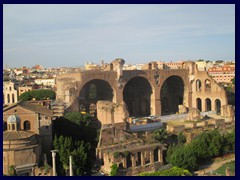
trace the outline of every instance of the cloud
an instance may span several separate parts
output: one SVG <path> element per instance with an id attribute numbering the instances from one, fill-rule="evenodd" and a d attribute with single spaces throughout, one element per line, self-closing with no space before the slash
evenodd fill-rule
<path id="1" fill-rule="evenodd" d="M 229 34 L 234 37 L 235 29 L 235 12 L 234 5 L 172 5 L 168 4 L 152 5 L 86 5 L 81 4 L 77 5 L 4 5 L 3 24 L 4 61 L 13 64 L 20 58 L 24 64 L 23 52 L 30 53 L 25 57 L 36 59 L 35 55 L 40 49 L 44 54 L 44 58 L 38 63 L 50 63 L 49 58 L 57 58 L 59 64 L 64 62 L 63 57 L 68 56 L 69 62 L 76 65 L 76 59 L 73 55 L 78 56 L 82 59 L 91 59 L 98 61 L 99 57 L 103 55 L 110 58 L 123 55 L 132 58 L 136 55 L 135 59 L 140 59 L 140 57 L 156 57 L 161 52 L 170 52 L 170 45 L 175 46 L 183 41 L 189 42 L 189 45 L 185 44 L 186 48 L 191 45 L 193 39 L 200 41 L 206 37 L 228 36 Z M 177 53 L 172 52 L 173 56 L 178 57 Z M 206 52 L 210 58 L 212 53 Z M 221 52 L 221 47 L 216 47 Z M 166 44 L 169 46 L 167 50 Z M 137 51 L 144 51 L 140 53 Z"/>

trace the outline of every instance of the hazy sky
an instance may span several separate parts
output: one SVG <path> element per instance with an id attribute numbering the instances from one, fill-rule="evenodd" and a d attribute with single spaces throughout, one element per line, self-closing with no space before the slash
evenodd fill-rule
<path id="1" fill-rule="evenodd" d="M 210 60 L 235 60 L 235 5 L 226 4 L 220 5 L 209 4 L 203 5 L 176 5 L 156 4 L 152 5 L 148 4 L 140 5 L 75 5 L 15 5 L 3 4 L 3 64 L 12 67 L 17 67 L 24 66 L 31 67 L 37 64 L 41 64 L 45 67 L 60 67 L 64 66 L 71 67 L 84 65 L 85 62 L 100 63 L 101 57 L 106 62 L 110 62 L 117 58 L 123 58 L 129 64 L 144 63 L 157 60 L 166 61 L 191 60 L 203 59 Z"/>

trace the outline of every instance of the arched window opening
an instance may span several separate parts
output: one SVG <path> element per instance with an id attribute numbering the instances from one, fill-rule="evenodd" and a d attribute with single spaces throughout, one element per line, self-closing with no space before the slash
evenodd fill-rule
<path id="1" fill-rule="evenodd" d="M 202 81 L 198 80 L 196 82 L 196 91 L 201 91 L 201 82 Z"/>
<path id="2" fill-rule="evenodd" d="M 148 69 L 151 70 L 152 70 L 152 64 L 150 62 L 148 65 Z"/>
<path id="3" fill-rule="evenodd" d="M 179 111 L 178 107 L 179 105 L 185 103 L 183 102 L 184 92 L 184 83 L 181 77 L 177 76 L 169 76 L 164 82 L 161 88 L 160 94 L 161 106 L 161 115 L 175 114 Z"/>
<path id="4" fill-rule="evenodd" d="M 7 94 L 7 102 L 10 103 L 10 94 Z"/>
<path id="5" fill-rule="evenodd" d="M 113 64 L 111 62 L 110 67 L 110 71 L 113 71 Z"/>
<path id="6" fill-rule="evenodd" d="M 197 109 L 200 111 L 202 111 L 202 100 L 199 98 L 198 97 L 196 101 L 197 107 Z"/>
<path id="7" fill-rule="evenodd" d="M 208 79 L 206 79 L 205 82 L 205 91 L 210 91 L 211 89 L 211 81 Z"/>
<path id="8" fill-rule="evenodd" d="M 215 108 L 216 114 L 220 115 L 221 113 L 221 101 L 218 99 L 216 99 L 215 102 Z"/>
<path id="9" fill-rule="evenodd" d="M 150 109 L 151 111 L 151 103 L 150 105 L 151 100 L 152 88 L 150 84 L 146 78 L 138 76 L 139 77 L 135 77 L 129 80 L 126 84 L 123 91 L 123 98 L 125 103 L 126 103 L 129 113 L 130 116 L 140 117 L 145 116 L 147 116 L 151 114 Z"/>
<path id="10" fill-rule="evenodd" d="M 90 105 L 92 104 L 96 104 L 99 100 L 112 101 L 113 99 L 113 90 L 109 83 L 107 81 L 96 79 L 95 79 L 88 82 L 81 88 L 79 98 L 79 110 L 80 112 L 84 111 L 85 113 L 89 113 L 90 111 Z"/>
<path id="11" fill-rule="evenodd" d="M 12 103 L 15 103 L 14 93 L 13 95 L 12 93 Z"/>
<path id="12" fill-rule="evenodd" d="M 12 87 L 9 87 L 9 91 L 13 90 L 12 89 Z"/>
<path id="13" fill-rule="evenodd" d="M 30 122 L 29 121 L 25 121 L 24 124 L 24 130 L 26 130 L 26 131 L 31 129 Z"/>
<path id="14" fill-rule="evenodd" d="M 208 97 L 205 101 L 206 111 L 211 111 L 211 101 Z"/>
<path id="15" fill-rule="evenodd" d="M 15 124 L 12 124 L 12 130 L 16 130 Z"/>

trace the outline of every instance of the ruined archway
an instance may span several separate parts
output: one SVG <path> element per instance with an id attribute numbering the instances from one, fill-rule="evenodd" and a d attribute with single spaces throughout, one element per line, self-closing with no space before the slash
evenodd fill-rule
<path id="1" fill-rule="evenodd" d="M 95 79 L 88 82 L 82 87 L 80 91 L 79 102 L 79 109 L 82 113 L 82 111 L 86 111 L 88 114 L 90 111 L 90 104 L 92 107 L 95 103 L 96 106 L 97 101 L 101 100 L 112 101 L 113 99 L 113 90 L 109 83 L 106 81 L 98 79 Z"/>
<path id="2" fill-rule="evenodd" d="M 197 109 L 200 111 L 202 111 L 202 100 L 199 98 L 197 98 L 196 101 Z"/>
<path id="3" fill-rule="evenodd" d="M 206 97 L 205 102 L 206 111 L 211 111 L 211 101 L 208 97 L 207 99 Z"/>
<path id="4" fill-rule="evenodd" d="M 151 111 L 150 106 L 151 108 L 151 99 L 152 89 L 150 84 L 146 78 L 138 76 L 139 77 L 135 77 L 128 81 L 124 88 L 123 93 L 123 98 L 125 103 L 126 103 L 129 113 L 130 116 L 146 116 L 150 115 Z"/>
<path id="5" fill-rule="evenodd" d="M 221 101 L 218 99 L 216 99 L 215 102 L 215 108 L 216 114 L 221 114 Z"/>
<path id="6" fill-rule="evenodd" d="M 171 76 L 165 80 L 161 88 L 160 94 L 161 102 L 161 114 L 164 115 L 171 114 L 175 114 L 177 111 L 178 113 L 178 106 L 179 104 L 183 104 L 184 88 L 184 83 L 181 77 L 177 76 Z"/>

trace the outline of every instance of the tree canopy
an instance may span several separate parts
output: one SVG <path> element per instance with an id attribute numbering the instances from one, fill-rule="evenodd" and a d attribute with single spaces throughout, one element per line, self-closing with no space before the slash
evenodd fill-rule
<path id="1" fill-rule="evenodd" d="M 55 99 L 56 95 L 56 93 L 54 91 L 46 89 L 37 89 L 39 90 L 34 90 L 26 92 L 25 92 L 19 96 L 19 100 L 28 101 L 33 99 L 34 98 L 36 100 L 40 100 L 53 99 L 51 100 Z"/>
<path id="2" fill-rule="evenodd" d="M 118 174 L 118 168 L 116 164 L 113 164 L 111 167 L 110 177 L 111 176 L 117 176 Z"/>
<path id="3" fill-rule="evenodd" d="M 68 112 L 70 113 L 66 113 L 64 116 L 64 118 L 79 125 L 81 125 L 88 126 L 91 120 L 91 119 L 90 115 L 86 114 L 87 115 L 83 115 L 79 112 Z"/>
<path id="4" fill-rule="evenodd" d="M 177 166 L 192 171 L 196 170 L 199 164 L 203 162 L 210 161 L 211 161 L 211 159 L 222 155 L 235 150 L 235 130 L 229 133 L 222 135 L 216 130 L 212 130 L 214 131 L 204 132 L 202 133 L 191 142 L 188 144 L 184 144 L 178 143 L 180 144 L 170 146 L 168 149 L 166 158 L 167 162 L 175 166 Z"/>
<path id="5" fill-rule="evenodd" d="M 72 162 L 73 168 L 73 172 L 75 176 L 83 175 L 90 167 L 89 168 L 88 157 L 88 152 L 90 149 L 90 145 L 89 143 L 85 143 L 82 141 L 78 141 L 74 140 L 70 137 L 65 137 L 61 135 L 59 138 L 55 135 L 54 142 L 53 141 L 54 149 L 59 151 L 57 152 L 58 156 L 57 157 L 60 162 L 59 164 L 58 171 L 60 175 L 64 175 L 65 171 L 65 175 L 68 169 L 69 171 L 69 157 L 71 154 L 73 162 L 73 164 Z M 64 171 L 61 171 L 61 169 L 64 170 Z"/>
<path id="6" fill-rule="evenodd" d="M 162 143 L 164 143 L 167 139 L 168 138 L 167 131 L 164 129 L 158 129 L 154 131 L 153 134 L 153 138 L 158 141 Z"/>
<path id="7" fill-rule="evenodd" d="M 138 175 L 140 176 L 192 176 L 192 175 L 188 170 L 175 166 L 169 169 L 164 170 L 155 172 L 145 172 Z"/>

